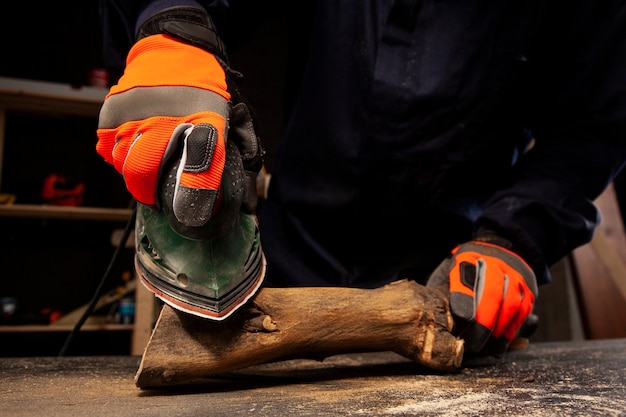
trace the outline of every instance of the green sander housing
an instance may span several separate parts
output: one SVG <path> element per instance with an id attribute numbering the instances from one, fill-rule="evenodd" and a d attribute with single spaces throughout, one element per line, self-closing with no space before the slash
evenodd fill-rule
<path id="1" fill-rule="evenodd" d="M 135 263 L 142 283 L 160 299 L 174 308 L 194 315 L 214 320 L 223 320 L 247 302 L 259 289 L 265 276 L 266 262 L 261 247 L 258 224 L 255 213 L 245 209 L 244 198 L 252 186 L 243 168 L 242 161 L 238 148 L 228 140 L 221 192 L 222 205 L 217 214 L 201 227 L 185 228 L 176 223 L 169 211 L 177 166 L 172 167 L 163 187 L 163 207 L 156 208 L 138 204 L 135 233 L 136 250 Z"/>

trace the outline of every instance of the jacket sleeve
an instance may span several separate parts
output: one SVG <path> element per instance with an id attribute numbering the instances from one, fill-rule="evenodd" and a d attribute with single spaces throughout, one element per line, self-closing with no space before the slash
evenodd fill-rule
<path id="1" fill-rule="evenodd" d="M 534 144 L 525 154 L 515 168 L 515 175 L 509 187 L 498 192 L 488 201 L 477 223 L 477 234 L 484 233 L 485 229 L 495 230 L 512 241 L 535 270 L 539 283 L 550 281 L 549 267 L 576 248 L 589 242 L 600 219 L 593 202 L 618 175 L 626 162 L 626 5 L 623 1 L 591 2 L 576 1 L 564 10 L 555 10 L 550 15 L 559 19 L 545 19 L 545 32 L 539 31 L 535 53 L 528 57 L 531 73 L 529 88 L 533 92 L 530 111 Z"/>
<path id="2" fill-rule="evenodd" d="M 193 7 L 206 10 L 213 19 L 226 11 L 229 6 L 227 0 L 212 0 L 206 1 L 184 0 L 140 0 L 136 1 L 128 0 L 101 0 L 100 9 L 100 14 L 102 34 L 102 45 L 103 61 L 106 68 L 114 74 L 120 74 L 124 67 L 127 54 L 136 39 L 137 33 L 143 22 L 152 16 L 168 8 L 175 7 Z"/>

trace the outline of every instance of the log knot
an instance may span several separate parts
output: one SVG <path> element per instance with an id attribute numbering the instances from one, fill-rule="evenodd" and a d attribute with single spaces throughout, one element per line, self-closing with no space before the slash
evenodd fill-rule
<path id="1" fill-rule="evenodd" d="M 273 332 L 278 330 L 278 326 L 271 316 L 266 314 L 262 314 L 251 318 L 247 320 L 244 324 L 244 331 L 255 333 L 260 332 Z"/>

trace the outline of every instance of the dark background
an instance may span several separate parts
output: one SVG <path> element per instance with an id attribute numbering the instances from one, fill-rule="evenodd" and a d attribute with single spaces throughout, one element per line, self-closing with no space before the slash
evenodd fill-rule
<path id="1" fill-rule="evenodd" d="M 12 2 L 10 10 L 6 8 L 0 16 L 0 32 L 3 58 L 0 62 L 0 75 L 5 76 L 60 82 L 79 86 L 86 82 L 86 76 L 90 68 L 101 66 L 101 44 L 100 27 L 98 21 L 98 0 L 87 0 L 78 2 L 60 1 Z"/>

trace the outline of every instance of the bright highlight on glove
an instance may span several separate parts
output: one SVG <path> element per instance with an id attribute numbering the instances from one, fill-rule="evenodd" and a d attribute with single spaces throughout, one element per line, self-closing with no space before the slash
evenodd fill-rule
<path id="1" fill-rule="evenodd" d="M 532 311 L 538 291 L 535 276 L 531 268 L 516 254 L 498 245 L 477 241 L 471 241 L 455 248 L 450 257 L 442 262 L 429 278 L 427 286 L 449 285 L 451 311 L 461 326 L 460 336 L 464 338 L 467 351 L 475 353 L 485 350 L 493 354 L 502 353 L 513 339 L 524 321 Z"/>
<path id="2" fill-rule="evenodd" d="M 175 180 L 174 199 L 172 203 L 173 214 L 179 222 L 187 226 L 201 226 L 209 220 L 216 204 L 225 162 L 225 140 L 230 106 L 224 70 L 212 54 L 203 49 L 183 43 L 168 36 L 159 34 L 143 38 L 134 45 L 127 58 L 126 69 L 118 84 L 112 87 L 104 102 L 99 118 L 97 152 L 121 174 L 131 195 L 140 203 L 154 207 L 158 201 L 158 188 L 169 166 L 179 159 L 180 163 Z"/>

